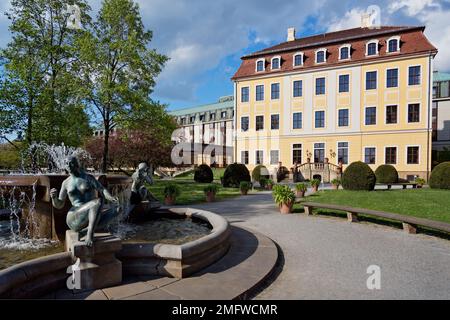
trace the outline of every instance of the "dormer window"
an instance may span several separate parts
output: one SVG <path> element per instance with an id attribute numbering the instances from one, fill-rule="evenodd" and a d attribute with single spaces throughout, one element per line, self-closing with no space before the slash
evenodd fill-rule
<path id="1" fill-rule="evenodd" d="M 371 56 L 378 55 L 378 40 L 372 40 L 366 44 L 366 56 Z"/>
<path id="2" fill-rule="evenodd" d="M 316 63 L 322 63 L 326 62 L 326 49 L 320 49 L 316 51 Z"/>
<path id="3" fill-rule="evenodd" d="M 301 52 L 294 54 L 293 59 L 293 66 L 295 67 L 302 66 L 303 64 L 303 53 Z"/>
<path id="4" fill-rule="evenodd" d="M 350 59 L 350 53 L 351 55 L 350 49 L 351 51 L 351 46 L 352 45 L 348 44 L 340 47 L 339 52 L 339 60 L 345 60 Z"/>
<path id="5" fill-rule="evenodd" d="M 258 59 L 256 62 L 256 71 L 259 72 L 264 71 L 265 69 L 265 59 Z"/>
<path id="6" fill-rule="evenodd" d="M 386 48 L 388 53 L 397 52 L 400 50 L 400 37 L 398 36 L 394 37 L 391 37 L 391 38 L 387 40 L 387 48 Z"/>
<path id="7" fill-rule="evenodd" d="M 279 69 L 280 69 L 281 62 L 280 64 L 281 59 L 278 55 L 277 57 L 273 57 L 271 61 L 271 68 L 272 70 Z"/>

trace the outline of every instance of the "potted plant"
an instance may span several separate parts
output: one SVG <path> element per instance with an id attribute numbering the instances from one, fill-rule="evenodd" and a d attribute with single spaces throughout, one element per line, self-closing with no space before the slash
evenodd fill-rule
<path id="1" fill-rule="evenodd" d="M 331 181 L 333 189 L 337 190 L 337 188 L 338 190 L 341 183 L 340 179 L 336 178 Z"/>
<path id="2" fill-rule="evenodd" d="M 320 184 L 320 180 L 318 179 L 314 179 L 310 182 L 313 192 L 317 192 Z"/>
<path id="3" fill-rule="evenodd" d="M 215 196 L 218 190 L 218 186 L 214 184 L 209 184 L 211 185 L 207 185 L 203 190 L 205 194 L 207 203 L 208 202 L 212 202 L 215 200 Z"/>
<path id="4" fill-rule="evenodd" d="M 179 196 L 181 192 L 179 186 L 175 184 L 171 183 L 164 188 L 164 203 L 167 205 L 174 205 L 177 197 Z"/>
<path id="5" fill-rule="evenodd" d="M 266 186 L 268 190 L 272 190 L 272 189 L 274 185 L 274 183 L 272 179 L 268 179 L 267 181 L 267 185 Z"/>
<path id="6" fill-rule="evenodd" d="M 426 183 L 425 179 L 418 177 L 413 181 L 417 184 L 417 188 L 422 188 L 425 183 Z"/>
<path id="7" fill-rule="evenodd" d="M 267 183 L 267 179 L 263 177 L 261 177 L 259 181 L 260 187 L 264 189 L 266 187 Z"/>
<path id="8" fill-rule="evenodd" d="M 295 185 L 296 192 L 296 196 L 300 198 L 302 198 L 304 197 L 307 190 L 307 185 L 304 183 L 299 183 Z"/>
<path id="9" fill-rule="evenodd" d="M 251 187 L 251 183 L 248 181 L 241 181 L 240 184 L 239 188 L 240 188 L 241 195 L 247 195 L 248 191 Z"/>
<path id="10" fill-rule="evenodd" d="M 295 194 L 291 189 L 289 186 L 283 185 L 278 185 L 274 187 L 273 192 L 273 196 L 274 200 L 279 207 L 280 211 L 280 213 L 287 214 L 292 212 L 293 205 L 295 200 Z"/>

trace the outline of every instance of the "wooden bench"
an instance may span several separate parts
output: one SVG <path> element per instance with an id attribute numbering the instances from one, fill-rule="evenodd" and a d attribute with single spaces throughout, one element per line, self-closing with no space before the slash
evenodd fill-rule
<path id="1" fill-rule="evenodd" d="M 379 184 L 375 184 L 379 186 L 382 185 L 386 185 L 388 190 L 390 190 L 392 186 L 402 186 L 403 189 L 407 189 L 407 186 L 412 186 L 413 189 L 416 189 L 418 184 L 416 183 L 394 183 L 386 184 L 383 183 Z"/>
<path id="2" fill-rule="evenodd" d="M 306 214 L 311 216 L 313 208 L 319 208 L 337 210 L 346 212 L 348 221 L 353 222 L 358 222 L 358 214 L 362 214 L 401 222 L 403 226 L 403 230 L 408 233 L 413 234 L 417 233 L 417 226 L 424 227 L 439 231 L 450 233 L 450 224 L 448 223 L 430 220 L 422 218 L 407 216 L 399 214 L 367 209 L 362 208 L 358 208 L 340 205 L 309 202 L 302 202 Z"/>

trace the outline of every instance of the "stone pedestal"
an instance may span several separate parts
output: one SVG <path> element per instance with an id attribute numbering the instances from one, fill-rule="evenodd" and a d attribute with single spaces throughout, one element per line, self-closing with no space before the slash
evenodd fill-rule
<path id="1" fill-rule="evenodd" d="M 66 233 L 65 246 L 66 250 L 72 254 L 74 263 L 79 259 L 81 259 L 76 272 L 80 272 L 75 277 L 79 283 L 73 288 L 81 291 L 86 290 L 98 289 L 117 285 L 122 282 L 122 262 L 116 258 L 116 253 L 122 249 L 122 243 L 120 239 L 108 233 L 95 233 L 95 238 L 93 246 L 89 248 L 79 237 L 79 233 L 67 229 Z"/>

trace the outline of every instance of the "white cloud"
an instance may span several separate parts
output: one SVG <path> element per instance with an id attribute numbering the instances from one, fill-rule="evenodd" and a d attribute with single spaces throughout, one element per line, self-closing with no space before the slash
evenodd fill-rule
<path id="1" fill-rule="evenodd" d="M 366 10 L 367 9 L 355 8 L 348 11 L 346 12 L 343 18 L 339 18 L 335 17 L 331 22 L 330 26 L 328 27 L 328 31 L 335 31 L 357 27 L 361 25 L 361 16 Z"/>
<path id="2" fill-rule="evenodd" d="M 401 9 L 405 11 L 407 15 L 411 16 L 415 16 L 421 12 L 423 10 L 430 7 L 435 7 L 440 5 L 436 1 L 432 0 L 398 0 L 389 4 L 388 11 L 389 13 L 393 13 Z"/>

